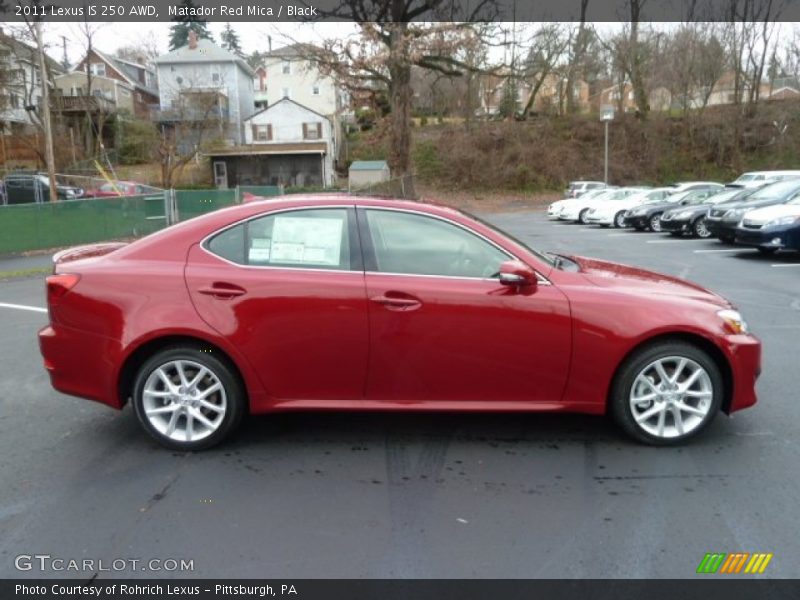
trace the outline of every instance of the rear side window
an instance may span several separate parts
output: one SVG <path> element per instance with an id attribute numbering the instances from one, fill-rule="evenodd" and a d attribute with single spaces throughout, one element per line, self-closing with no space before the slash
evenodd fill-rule
<path id="1" fill-rule="evenodd" d="M 229 261 L 242 265 L 343 270 L 351 270 L 351 255 L 348 212 L 345 208 L 337 209 L 314 209 L 284 212 L 253 219 L 221 232 L 209 240 L 206 246 L 209 251 Z"/>

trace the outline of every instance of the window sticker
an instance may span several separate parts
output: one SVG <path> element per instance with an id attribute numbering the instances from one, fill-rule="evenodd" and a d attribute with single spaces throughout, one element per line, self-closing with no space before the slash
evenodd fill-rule
<path id="1" fill-rule="evenodd" d="M 272 262 L 326 265 L 339 266 L 343 224 L 343 219 L 296 217 L 283 217 L 277 216 L 274 223 L 270 249 Z"/>
<path id="2" fill-rule="evenodd" d="M 270 259 L 271 238 L 255 238 L 251 240 L 251 246 L 248 255 L 248 260 L 256 262 L 268 262 Z"/>

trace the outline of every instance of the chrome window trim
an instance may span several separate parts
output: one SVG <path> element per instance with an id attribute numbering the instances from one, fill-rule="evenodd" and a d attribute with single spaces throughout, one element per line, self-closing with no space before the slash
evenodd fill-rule
<path id="1" fill-rule="evenodd" d="M 324 269 L 309 267 L 289 267 L 265 265 L 247 265 L 234 262 L 210 251 L 205 245 L 211 238 L 249 221 L 286 212 L 293 212 L 307 210 L 330 209 L 341 209 L 346 211 L 351 208 L 370 210 L 382 210 L 415 214 L 436 219 L 455 226 L 482 239 L 514 260 L 520 260 L 518 257 L 482 234 L 450 219 L 422 211 L 402 208 L 367 206 L 359 204 L 337 204 L 331 205 L 327 205 L 294 207 L 284 208 L 249 216 L 214 231 L 202 238 L 198 245 L 203 252 L 228 264 L 239 268 L 263 270 L 280 270 L 328 273 L 349 273 L 411 277 L 418 277 L 500 282 L 495 278 L 416 274 L 344 269 Z M 550 281 L 534 268 L 539 285 L 553 285 Z"/>

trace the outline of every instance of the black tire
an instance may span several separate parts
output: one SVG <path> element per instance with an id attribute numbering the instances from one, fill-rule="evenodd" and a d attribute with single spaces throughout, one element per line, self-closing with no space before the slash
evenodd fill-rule
<path id="1" fill-rule="evenodd" d="M 651 231 L 656 232 L 661 232 L 662 230 L 660 222 L 661 213 L 657 213 L 649 218 L 649 227 Z"/>
<path id="2" fill-rule="evenodd" d="M 777 248 L 773 248 L 757 247 L 758 251 L 763 255 L 770 256 L 775 254 L 778 250 Z"/>
<path id="3" fill-rule="evenodd" d="M 587 224 L 586 217 L 588 213 L 589 209 L 585 208 L 585 209 L 581 210 L 578 217 L 578 222 L 582 224 Z"/>
<path id="4" fill-rule="evenodd" d="M 247 398 L 244 386 L 238 374 L 226 358 L 214 354 L 207 348 L 191 345 L 177 345 L 164 348 L 145 361 L 137 372 L 133 385 L 132 402 L 137 419 L 146 432 L 162 445 L 173 450 L 186 451 L 196 451 L 209 448 L 221 442 L 232 433 L 239 424 L 246 410 Z M 177 360 L 188 361 L 206 368 L 220 382 L 226 400 L 224 412 L 219 423 L 214 431 L 205 437 L 196 441 L 181 441 L 173 439 L 158 431 L 145 413 L 144 400 L 144 392 L 146 383 L 151 374 L 161 367 Z"/>
<path id="5" fill-rule="evenodd" d="M 613 224 L 615 228 L 625 228 L 625 211 L 619 211 L 614 218 Z"/>
<path id="6" fill-rule="evenodd" d="M 705 217 L 700 217 L 693 222 L 692 227 L 692 233 L 696 238 L 705 239 L 712 237 L 712 233 L 708 229 L 705 224 Z"/>
<path id="7" fill-rule="evenodd" d="M 719 368 L 713 359 L 703 350 L 692 344 L 678 340 L 672 341 L 667 340 L 650 344 L 634 352 L 620 367 L 613 381 L 609 401 L 609 411 L 614 419 L 627 435 L 642 443 L 655 446 L 670 446 L 679 445 L 701 433 L 713 421 L 720 409 L 724 395 L 724 381 Z M 644 430 L 635 420 L 629 400 L 634 382 L 638 375 L 653 362 L 665 357 L 683 357 L 694 361 L 704 369 L 708 375 L 712 386 L 712 395 L 710 407 L 702 421 L 687 433 L 673 437 L 659 437 Z"/>

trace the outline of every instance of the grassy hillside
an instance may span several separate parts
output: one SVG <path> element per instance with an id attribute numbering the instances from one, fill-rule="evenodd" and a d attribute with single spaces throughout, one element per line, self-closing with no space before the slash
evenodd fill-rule
<path id="1" fill-rule="evenodd" d="M 575 179 L 603 179 L 603 124 L 592 116 L 554 117 L 547 116 L 520 122 L 481 122 L 416 126 L 413 133 L 414 143 L 413 157 L 418 180 L 435 189 L 452 190 L 463 189 L 533 191 L 561 189 L 567 181 Z M 653 113 L 646 122 L 631 115 L 620 115 L 610 126 L 609 180 L 617 184 L 649 183 L 656 184 L 689 179 L 731 180 L 744 170 L 783 168 L 800 170 L 800 101 L 778 101 L 762 104 L 754 117 L 742 116 L 737 130 L 734 107 L 710 107 L 702 114 L 693 113 L 686 117 Z M 387 139 L 385 129 L 380 125 L 371 131 L 358 133 L 350 142 L 350 159 L 384 158 Z"/>

